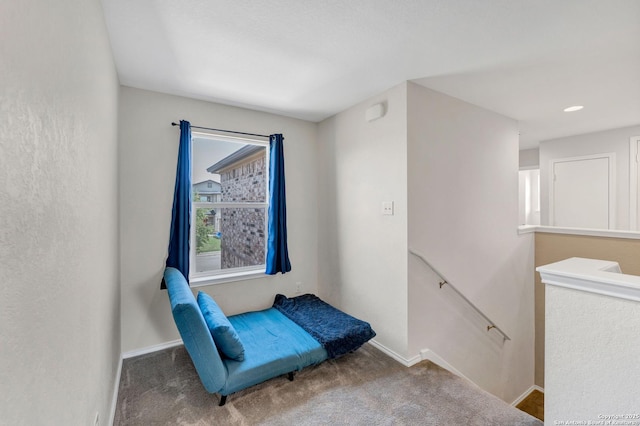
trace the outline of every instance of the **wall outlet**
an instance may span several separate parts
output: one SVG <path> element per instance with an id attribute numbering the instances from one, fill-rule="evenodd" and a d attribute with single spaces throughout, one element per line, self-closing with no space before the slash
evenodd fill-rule
<path id="1" fill-rule="evenodd" d="M 393 201 L 386 201 L 382 203 L 382 214 L 385 215 L 392 215 L 394 214 Z"/>
<path id="2" fill-rule="evenodd" d="M 302 292 L 302 282 L 296 282 L 296 294 L 301 294 Z"/>

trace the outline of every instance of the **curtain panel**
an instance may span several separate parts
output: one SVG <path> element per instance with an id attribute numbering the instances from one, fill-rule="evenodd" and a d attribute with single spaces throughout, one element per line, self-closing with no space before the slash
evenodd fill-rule
<path id="1" fill-rule="evenodd" d="M 188 282 L 189 278 L 190 228 L 192 196 L 191 181 L 191 126 L 188 121 L 180 120 L 180 138 L 172 214 L 170 233 L 170 239 L 166 264 L 167 267 L 173 267 L 179 270 Z M 163 279 L 162 288 L 166 288 Z"/>
<path id="2" fill-rule="evenodd" d="M 282 134 L 275 134 L 270 136 L 269 190 L 270 194 L 268 218 L 268 234 L 266 268 L 266 274 L 273 275 L 279 272 L 284 273 L 291 271 L 291 266 L 288 253 L 287 238 L 286 213 L 285 174 L 283 147 L 283 138 Z"/>

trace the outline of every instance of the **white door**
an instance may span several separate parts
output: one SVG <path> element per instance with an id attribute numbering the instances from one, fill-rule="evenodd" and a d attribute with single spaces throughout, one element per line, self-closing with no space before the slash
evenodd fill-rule
<path id="1" fill-rule="evenodd" d="M 579 228 L 602 229 L 613 229 L 613 175 L 612 171 L 614 154 L 605 154 L 601 156 L 594 156 L 553 160 L 551 169 L 552 173 L 550 222 L 553 226 Z"/>

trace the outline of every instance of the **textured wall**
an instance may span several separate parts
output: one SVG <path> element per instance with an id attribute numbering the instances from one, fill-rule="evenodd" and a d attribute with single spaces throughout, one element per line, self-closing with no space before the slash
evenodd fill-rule
<path id="1" fill-rule="evenodd" d="M 638 365 L 640 318 L 640 304 L 637 302 L 548 285 L 547 290 L 547 345 L 546 352 L 548 372 L 545 385 L 545 420 L 547 424 L 555 424 L 559 421 L 573 421 L 577 424 L 601 424 L 638 425 L 640 421 L 638 386 L 640 379 L 640 369 Z"/>
<path id="2" fill-rule="evenodd" d="M 624 274 L 640 275 L 640 240 L 636 239 L 609 238 L 536 232 L 535 239 L 535 267 L 574 257 L 578 257 L 609 260 L 618 262 Z M 545 368 L 545 286 L 541 284 L 539 273 L 535 273 L 535 322 L 536 326 L 535 339 L 535 384 L 545 388 L 544 372 Z"/>
<path id="3" fill-rule="evenodd" d="M 0 423 L 8 425 L 92 425 L 97 411 L 102 425 L 107 425 L 120 349 L 118 260 L 117 157 L 117 106 L 118 84 L 99 1 L 75 0 L 60 2 L 22 0 L 2 2 L 0 20 L 0 268 L 2 276 L 0 307 Z"/>

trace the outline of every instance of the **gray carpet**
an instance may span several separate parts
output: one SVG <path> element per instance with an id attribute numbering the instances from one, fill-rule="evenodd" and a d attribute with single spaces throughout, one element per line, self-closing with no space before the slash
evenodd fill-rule
<path id="1" fill-rule="evenodd" d="M 409 368 L 403 366 L 367 343 L 356 352 L 297 372 L 293 383 L 282 376 L 229 396 L 226 406 L 218 407 L 219 397 L 205 391 L 183 346 L 173 348 L 125 360 L 123 364 L 114 425 L 404 425 L 543 425 L 540 421 L 519 410 L 432 363 L 425 361 Z"/>

